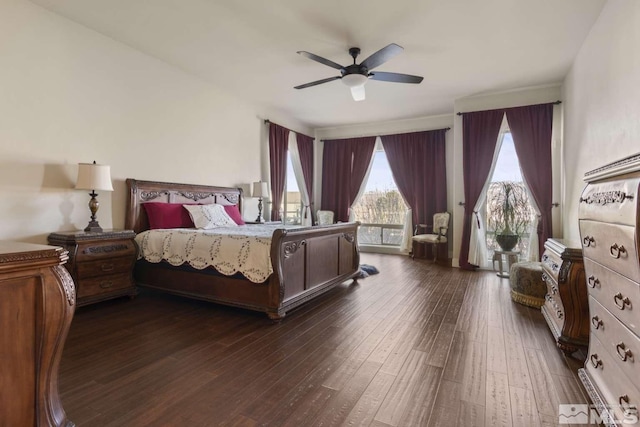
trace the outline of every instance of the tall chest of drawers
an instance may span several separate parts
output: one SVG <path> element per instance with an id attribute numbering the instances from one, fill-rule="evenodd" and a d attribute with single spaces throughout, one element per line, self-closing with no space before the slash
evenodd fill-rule
<path id="1" fill-rule="evenodd" d="M 605 424 L 611 426 L 637 418 L 640 401 L 640 262 L 638 251 L 640 224 L 640 153 L 587 173 L 584 178 L 588 183 L 581 196 L 579 208 L 580 228 L 588 293 L 590 324 L 589 350 L 584 369 L 579 370 L 579 376 Z"/>

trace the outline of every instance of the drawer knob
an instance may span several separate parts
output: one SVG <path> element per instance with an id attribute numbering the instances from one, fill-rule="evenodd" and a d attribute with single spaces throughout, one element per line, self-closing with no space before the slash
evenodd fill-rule
<path id="1" fill-rule="evenodd" d="M 625 254 L 626 252 L 624 245 L 620 245 L 619 247 L 617 243 L 614 243 L 610 248 L 610 254 L 613 258 L 618 259 L 620 258 L 621 254 Z"/>
<path id="2" fill-rule="evenodd" d="M 102 281 L 99 286 L 103 289 L 107 289 L 113 287 L 113 282 L 111 281 Z"/>
<path id="3" fill-rule="evenodd" d="M 595 246 L 595 239 L 591 236 L 585 236 L 583 239 L 583 245 L 586 247 Z"/>
<path id="4" fill-rule="evenodd" d="M 624 297 L 619 291 L 618 293 L 614 295 L 614 302 L 616 305 L 620 310 L 624 310 L 626 306 L 627 307 L 631 307 L 631 302 L 628 297 Z"/>
<path id="5" fill-rule="evenodd" d="M 104 272 L 109 272 L 114 270 L 115 268 L 115 264 L 113 263 L 106 263 L 101 265 L 101 270 Z"/>
<path id="6" fill-rule="evenodd" d="M 601 320 L 597 315 L 592 317 L 591 322 L 594 328 L 595 329 L 599 329 L 603 324 L 602 320 Z"/>
<path id="7" fill-rule="evenodd" d="M 618 355 L 623 362 L 626 362 L 628 358 L 634 359 L 633 358 L 633 354 L 630 349 L 626 348 L 625 342 L 621 342 L 616 345 L 616 351 Z"/>
<path id="8" fill-rule="evenodd" d="M 630 405 L 629 403 L 629 399 L 628 395 L 623 395 L 619 396 L 619 404 L 624 413 L 625 417 L 630 415 L 636 418 L 637 420 L 637 406 L 635 405 Z"/>
<path id="9" fill-rule="evenodd" d="M 564 318 L 563 317 L 563 313 L 562 310 L 558 309 L 556 312 L 557 317 L 560 319 Z"/>
<path id="10" fill-rule="evenodd" d="M 600 284 L 600 282 L 598 278 L 592 275 L 591 274 L 588 278 L 587 283 L 589 287 L 594 288 L 598 285 Z"/>
<path id="11" fill-rule="evenodd" d="M 597 368 L 602 366 L 603 364 L 601 360 L 599 359 L 598 355 L 594 353 L 590 357 L 590 361 L 593 367 L 597 369 Z"/>
<path id="12" fill-rule="evenodd" d="M 550 279 L 549 278 L 547 274 L 543 272 L 542 275 L 542 281 L 546 282 Z"/>

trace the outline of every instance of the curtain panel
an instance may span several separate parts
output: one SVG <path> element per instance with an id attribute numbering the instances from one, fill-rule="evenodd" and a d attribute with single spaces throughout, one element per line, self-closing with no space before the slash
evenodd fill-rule
<path id="1" fill-rule="evenodd" d="M 381 136 L 382 144 L 388 160 L 393 177 L 399 191 L 411 210 L 411 220 L 405 229 L 405 233 L 412 234 L 412 224 L 432 224 L 434 213 L 447 211 L 446 151 L 445 139 L 446 129 L 437 130 Z M 424 251 L 433 250 L 417 244 L 414 255 L 420 257 L 432 257 Z M 448 256 L 448 254 L 438 254 L 442 256 Z"/>
<path id="2" fill-rule="evenodd" d="M 474 208 L 481 194 L 491 168 L 501 124 L 504 114 L 504 110 L 492 110 L 479 112 L 463 113 L 463 179 L 465 203 L 464 209 L 462 238 L 459 259 L 460 267 L 464 269 L 474 269 L 478 267 L 468 261 L 472 226 L 472 221 L 478 221 L 474 214 Z"/>
<path id="3" fill-rule="evenodd" d="M 520 161 L 521 169 L 532 196 L 540 212 L 540 218 L 538 222 L 538 240 L 539 256 L 541 257 L 544 251 L 544 245 L 547 239 L 552 236 L 552 203 L 553 194 L 552 171 L 552 143 L 553 103 L 545 104 L 511 108 L 505 110 L 517 155 Z"/>
<path id="4" fill-rule="evenodd" d="M 280 215 L 280 206 L 282 202 L 286 177 L 289 129 L 283 127 L 274 123 L 270 123 L 269 128 L 269 142 L 271 193 L 271 221 L 277 221 L 281 220 Z"/>
<path id="5" fill-rule="evenodd" d="M 314 139 L 309 136 L 297 133 L 296 137 L 298 152 L 304 180 L 304 186 L 306 190 L 308 198 L 308 204 L 304 207 L 303 220 L 308 219 L 311 225 L 314 223 L 313 216 L 313 179 L 314 157 Z"/>
<path id="6" fill-rule="evenodd" d="M 370 137 L 329 140 L 324 141 L 322 176 L 322 190 L 321 205 L 323 210 L 332 210 L 335 214 L 335 220 L 345 222 L 349 221 L 350 208 L 357 196 L 370 163 L 375 145 L 376 136 Z"/>

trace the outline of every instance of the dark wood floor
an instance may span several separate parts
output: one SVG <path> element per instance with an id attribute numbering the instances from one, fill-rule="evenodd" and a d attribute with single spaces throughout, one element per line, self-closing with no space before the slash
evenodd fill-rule
<path id="1" fill-rule="evenodd" d="M 61 362 L 60 389 L 68 418 L 80 426 L 170 426 L 255 425 L 488 426 L 556 426 L 559 403 L 587 403 L 575 373 L 582 362 L 566 358 L 557 350 L 540 312 L 511 302 L 508 281 L 488 272 L 466 272 L 400 256 L 363 254 L 361 262 L 377 266 L 382 273 L 360 281 L 357 285 L 344 284 L 328 294 L 290 313 L 280 324 L 273 324 L 266 315 L 144 291 L 136 300 L 121 299 L 81 308 L 76 312 Z"/>

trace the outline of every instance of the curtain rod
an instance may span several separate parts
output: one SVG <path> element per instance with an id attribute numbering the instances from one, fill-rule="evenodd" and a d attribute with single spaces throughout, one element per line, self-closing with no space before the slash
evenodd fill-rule
<path id="1" fill-rule="evenodd" d="M 421 130 L 416 130 L 404 132 L 386 133 L 379 133 L 374 135 L 368 134 L 362 135 L 358 135 L 346 137 L 336 138 L 330 139 L 332 138 L 326 138 L 320 139 L 321 141 L 346 139 L 355 138 L 361 138 L 374 136 L 377 137 L 388 136 L 390 135 L 405 134 L 423 132 L 437 131 L 442 130 L 446 131 L 451 130 L 451 127 L 444 128 L 435 129 Z"/>
<path id="2" fill-rule="evenodd" d="M 505 110 L 509 108 L 519 108 L 517 107 L 510 107 L 506 108 L 503 108 L 486 110 L 482 110 L 466 112 L 461 112 L 455 113 L 459 116 L 461 116 L 461 115 L 473 112 L 486 111 Z M 563 103 L 561 102 L 563 101 L 558 100 L 557 101 L 550 103 L 556 105 Z M 548 103 L 544 103 L 542 104 L 531 104 L 534 105 L 544 105 Z"/>
<path id="3" fill-rule="evenodd" d="M 270 124 L 272 123 L 282 127 L 292 132 L 294 132 L 297 134 L 301 134 L 315 140 L 315 137 L 310 136 L 305 133 L 296 131 L 283 126 L 276 123 L 271 122 L 269 119 L 264 119 L 264 124 Z"/>

